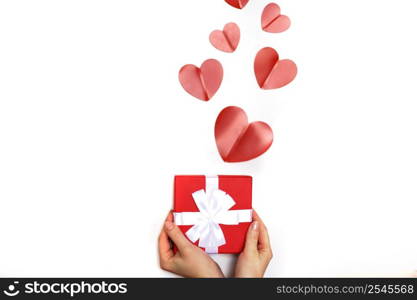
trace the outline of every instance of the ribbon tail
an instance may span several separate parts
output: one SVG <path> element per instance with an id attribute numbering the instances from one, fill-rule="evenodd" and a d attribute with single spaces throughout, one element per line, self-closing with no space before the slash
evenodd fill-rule
<path id="1" fill-rule="evenodd" d="M 196 224 L 190 228 L 186 233 L 186 235 L 189 239 L 190 241 L 194 243 L 198 240 L 200 239 L 201 235 L 201 224 Z"/>
<path id="2" fill-rule="evenodd" d="M 224 234 L 219 224 L 213 223 L 215 222 L 211 222 L 207 224 L 205 224 L 204 229 L 200 237 L 199 246 L 203 248 L 216 248 L 225 244 L 226 244 L 226 240 L 225 239 Z"/>
<path id="3" fill-rule="evenodd" d="M 205 247 L 205 252 L 209 254 L 217 254 L 218 252 L 218 247 L 207 247 L 206 249 Z"/>

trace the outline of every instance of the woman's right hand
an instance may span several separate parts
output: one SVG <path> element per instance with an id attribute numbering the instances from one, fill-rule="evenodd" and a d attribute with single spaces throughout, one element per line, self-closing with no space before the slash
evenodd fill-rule
<path id="1" fill-rule="evenodd" d="M 253 221 L 248 230 L 244 249 L 238 258 L 235 269 L 235 277 L 244 277 L 259 278 L 263 276 L 269 263 L 272 258 L 272 251 L 266 226 L 254 210 L 253 213 Z"/>

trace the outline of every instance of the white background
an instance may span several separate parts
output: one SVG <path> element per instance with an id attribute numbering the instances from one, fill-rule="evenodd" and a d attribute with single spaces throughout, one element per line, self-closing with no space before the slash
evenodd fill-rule
<path id="1" fill-rule="evenodd" d="M 62 1 L 16 1 L 0 1 L 0 276 L 172 276 L 158 267 L 156 240 L 164 218 L 172 205 L 173 175 L 178 174 L 248 174 L 254 177 L 254 206 L 269 228 L 275 255 L 266 276 L 385 276 L 408 273 L 417 268 L 416 212 L 417 208 L 417 88 L 416 1 L 358 0 L 279 0 L 282 11 L 293 20 L 292 27 L 286 33 L 270 34 L 260 30 L 260 14 L 269 1 L 253 0 L 242 10 L 233 9 L 221 0 L 143 1 L 90 0 Z M 274 130 L 275 140 L 271 149 L 261 157 L 248 163 L 226 164 L 218 156 L 213 135 L 214 122 L 219 111 L 227 105 L 237 105 L 245 109 L 250 119 L 268 122 Z M 176 75 L 181 66 L 188 63 L 198 64 L 209 58 L 220 59 L 226 72 L 222 87 L 212 100 L 206 103 L 189 96 L 180 86 Z M 255 53 L 264 46 L 276 47 L 282 58 L 292 58 L 299 66 L 299 75 L 293 83 L 279 90 L 265 91 L 258 88 L 252 70 Z M 243 39 L 234 55 L 217 51 L 208 42 L 209 33 L 231 21 L 239 23 Z M 227 271 L 231 269 L 230 256 L 216 257 Z"/>

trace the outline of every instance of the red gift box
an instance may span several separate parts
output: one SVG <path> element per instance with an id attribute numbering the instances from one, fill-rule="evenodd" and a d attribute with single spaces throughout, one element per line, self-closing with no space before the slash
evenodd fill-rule
<path id="1" fill-rule="evenodd" d="M 245 242 L 246 234 L 252 220 L 252 176 L 235 176 L 229 175 L 211 176 L 192 176 L 175 176 L 174 191 L 174 216 L 175 222 L 181 230 L 195 245 L 199 246 L 209 253 L 240 253 L 243 249 Z"/>

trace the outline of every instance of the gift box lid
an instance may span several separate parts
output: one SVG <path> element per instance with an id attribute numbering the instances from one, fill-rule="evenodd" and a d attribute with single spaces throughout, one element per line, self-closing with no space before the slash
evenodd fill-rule
<path id="1" fill-rule="evenodd" d="M 235 203 L 229 210 L 245 210 L 247 211 L 252 209 L 252 177 L 244 175 L 221 175 L 215 176 L 193 175 L 176 175 L 174 185 L 174 213 L 189 212 L 200 212 L 193 198 L 193 193 L 202 190 L 206 191 L 206 187 L 213 188 L 213 181 L 215 187 L 231 196 Z M 225 238 L 226 244 L 222 245 L 218 248 L 216 253 L 240 253 L 243 249 L 247 231 L 251 222 L 241 222 L 235 225 L 231 225 L 219 224 Z M 182 232 L 186 233 L 193 225 L 179 225 Z M 198 246 L 198 240 L 194 243 Z"/>
<path id="2" fill-rule="evenodd" d="M 213 177 L 215 176 L 195 175 L 176 175 L 174 185 L 174 211 L 199 211 L 192 197 L 192 193 L 201 189 L 205 189 L 206 177 Z M 218 175 L 219 183 L 219 189 L 224 191 L 234 199 L 236 203 L 231 209 L 248 209 L 252 208 L 252 176 L 244 175 Z"/>

